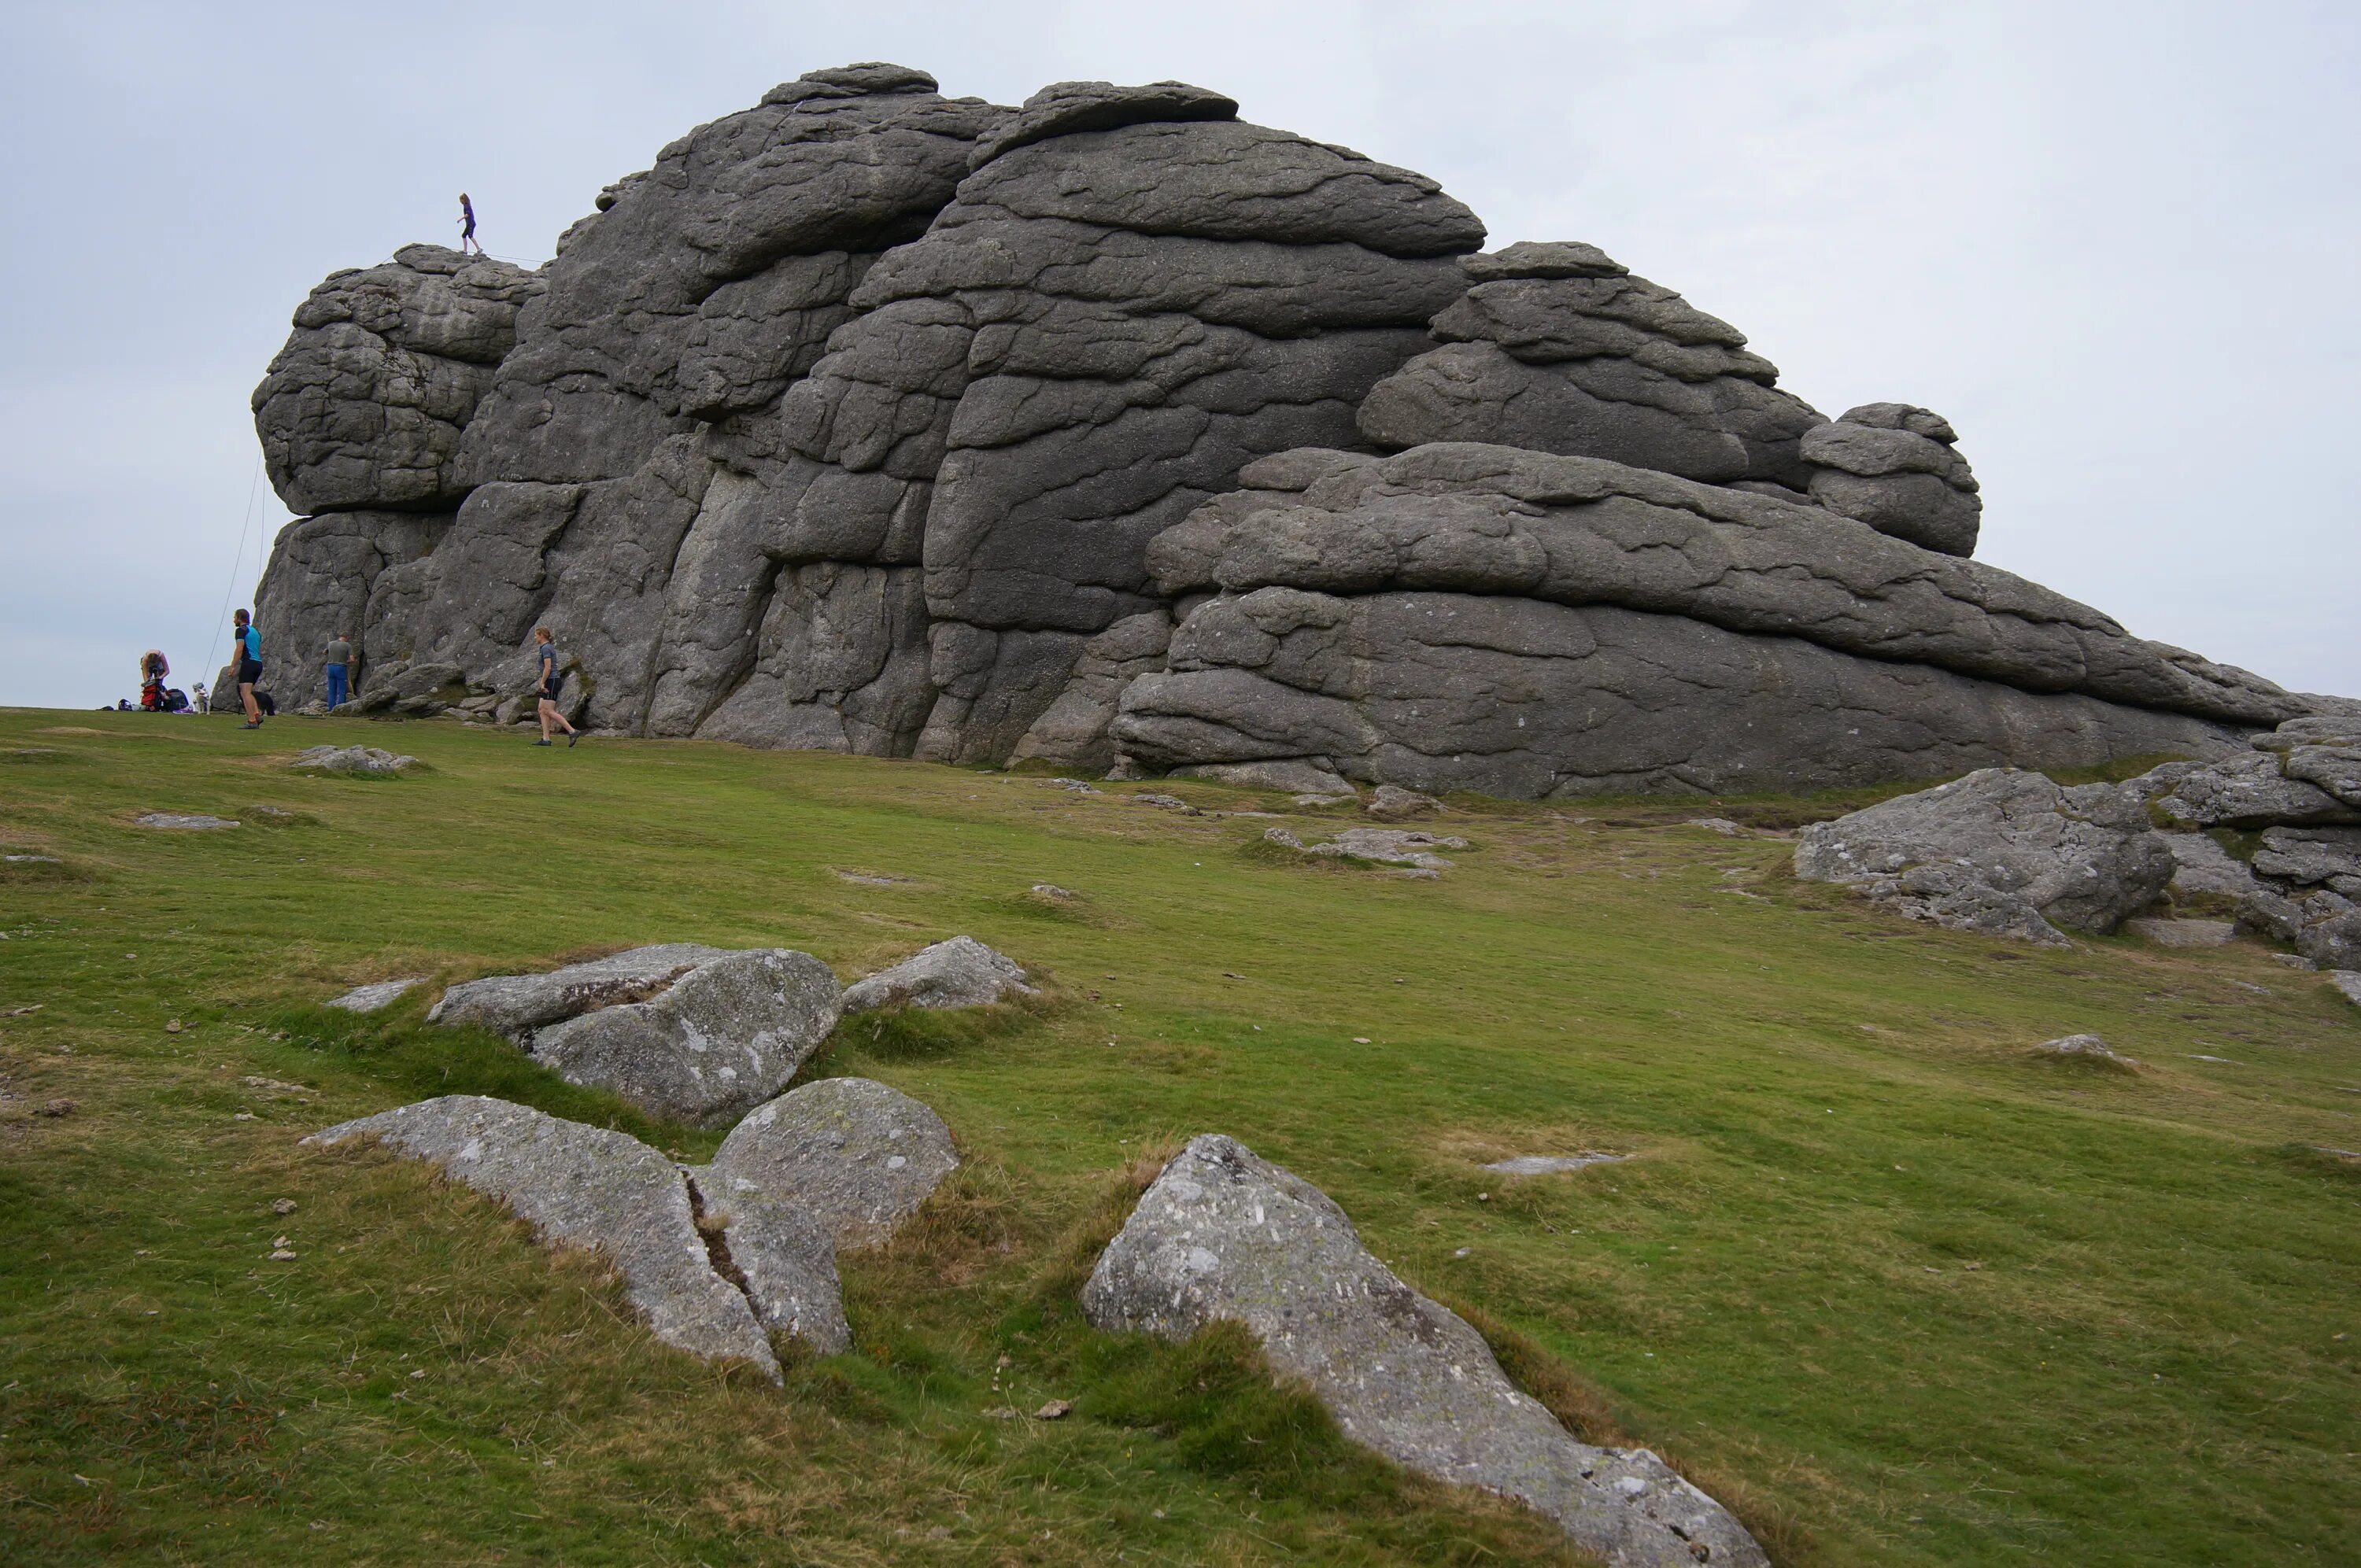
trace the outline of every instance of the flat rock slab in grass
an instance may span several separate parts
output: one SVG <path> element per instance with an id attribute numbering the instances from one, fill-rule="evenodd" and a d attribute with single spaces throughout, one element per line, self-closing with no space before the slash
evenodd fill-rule
<path id="1" fill-rule="evenodd" d="M 2116 1052 L 2099 1036 L 2088 1034 L 2079 1034 L 2046 1041 L 2034 1048 L 2037 1054 L 2056 1058 L 2090 1061 L 2127 1070 L 2136 1069 L 2139 1064 L 2136 1060 Z"/>
<path id="2" fill-rule="evenodd" d="M 646 1001 L 612 1004 L 537 1029 L 531 1052 L 572 1083 L 614 1091 L 651 1113 L 699 1126 L 719 1126 L 780 1091 L 837 1025 L 840 992 L 833 971 L 807 954 L 780 948 L 730 952 L 697 965 Z"/>
<path id="3" fill-rule="evenodd" d="M 1411 830 L 1352 828 L 1338 832 L 1332 840 L 1306 845 L 1290 830 L 1277 828 L 1266 830 L 1265 838 L 1268 841 L 1313 856 L 1356 859 L 1436 871 L 1449 868 L 1455 862 L 1430 851 L 1438 848 L 1465 849 L 1467 842 L 1464 839 Z"/>
<path id="4" fill-rule="evenodd" d="M 822 1225 L 839 1247 L 860 1247 L 882 1243 L 958 1167 L 959 1159 L 948 1126 L 927 1105 L 880 1082 L 842 1077 L 807 1083 L 753 1110 L 731 1131 L 708 1166 L 694 1174 L 708 1205 L 761 1199 L 791 1207 Z"/>
<path id="5" fill-rule="evenodd" d="M 697 1227 L 687 1184 L 670 1160 L 623 1134 L 566 1122 L 522 1106 L 481 1096 L 456 1095 L 430 1100 L 326 1128 L 303 1142 L 327 1147 L 371 1136 L 400 1154 L 431 1162 L 449 1177 L 506 1205 L 550 1243 L 595 1249 L 609 1258 L 624 1277 L 627 1296 L 660 1340 L 706 1358 L 743 1358 L 778 1378 L 777 1363 L 745 1294 L 718 1274 Z"/>
<path id="6" fill-rule="evenodd" d="M 1510 1385 L 1482 1338 L 1462 1319 L 1404 1284 L 1365 1249 L 1343 1211 L 1315 1188 L 1224 1136 L 1199 1135 L 1168 1165 L 1094 1268 L 1082 1297 L 1086 1316 L 1097 1328 L 1182 1340 L 1216 1321 L 1235 1321 L 1256 1335 L 1277 1373 L 1306 1382 L 1348 1437 L 1430 1478 L 1481 1487 L 1519 1499 L 1558 1521 L 1576 1544 L 1619 1568 L 1767 1568 L 1767 1558 L 1734 1518 L 1645 1450 L 1607 1450 L 1578 1442 L 1540 1404 Z"/>
<path id="7" fill-rule="evenodd" d="M 533 1030 L 599 1006 L 641 998 L 669 984 L 697 965 L 725 956 L 729 949 L 689 944 L 664 944 L 635 948 L 603 959 L 538 974 L 490 977 L 450 987 L 428 1015 L 428 1021 L 452 1025 L 474 1023 L 526 1044 Z"/>
<path id="8" fill-rule="evenodd" d="M 844 991 L 842 1011 L 849 1015 L 891 1005 L 938 1008 L 971 1007 L 996 1003 L 1009 993 L 1035 994 L 1021 966 L 964 934 L 933 945 L 886 970 L 854 983 Z"/>
<path id="9" fill-rule="evenodd" d="M 421 978 L 392 980 L 359 986 L 326 1003 L 325 1006 L 358 1014 L 373 1013 L 385 1007 L 416 986 L 424 982 Z"/>
<path id="10" fill-rule="evenodd" d="M 198 831 L 235 828 L 241 825 L 237 820 L 221 818 L 208 815 L 149 812 L 134 818 L 137 826 L 156 829 Z"/>
<path id="11" fill-rule="evenodd" d="M 2178 948 L 2202 948 L 2226 946 L 2235 935 L 2235 924 L 2225 920 L 2155 918 L 2136 918 L 2125 922 L 2125 928 L 2148 941 L 2163 947 Z"/>
<path id="12" fill-rule="evenodd" d="M 1573 1171 L 1601 1164 L 1622 1162 L 1631 1157 L 1606 1153 L 1587 1152 L 1576 1156 L 1527 1156 L 1516 1157 L 1481 1166 L 1486 1170 L 1518 1177 L 1529 1177 Z"/>
<path id="13" fill-rule="evenodd" d="M 2103 934 L 2159 896 L 2177 869 L 2167 838 L 2149 827 L 2141 801 L 2131 791 L 2103 784 L 2064 789 L 2039 773 L 2013 769 L 1983 769 L 1946 784 L 1804 828 L 1795 856 L 1795 872 L 1802 879 L 1845 884 L 1909 917 L 1951 927 L 2057 945 L 2065 942 L 2060 927 Z"/>
<path id="14" fill-rule="evenodd" d="M 2348 1000 L 2357 1005 L 2361 1005 L 2361 971 L 2348 970 L 2332 970 L 2327 974 L 2331 984 Z"/>
<path id="15" fill-rule="evenodd" d="M 335 774 L 358 774 L 375 776 L 395 776 L 418 764 L 415 757 L 394 754 L 378 748 L 357 745 L 345 747 L 324 745 L 308 749 L 298 755 L 289 766 L 297 770 Z"/>

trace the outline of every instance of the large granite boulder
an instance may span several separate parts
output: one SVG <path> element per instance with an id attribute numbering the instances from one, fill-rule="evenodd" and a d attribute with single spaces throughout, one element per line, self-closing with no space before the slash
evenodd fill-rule
<path id="1" fill-rule="evenodd" d="M 1082 1296 L 1086 1317 L 1100 1329 L 1184 1339 L 1216 1322 L 1237 1322 L 1255 1337 L 1277 1374 L 1302 1382 L 1334 1416 L 1345 1436 L 1423 1475 L 1510 1496 L 1558 1521 L 1576 1545 L 1619 1568 L 1695 1568 L 1696 1563 L 1768 1565 L 1761 1549 L 1735 1519 L 1646 1450 L 1607 1450 L 1577 1442 L 1539 1403 L 1512 1386 L 1481 1337 L 1460 1318 L 1404 1283 L 1365 1248 L 1344 1212 L 1314 1187 L 1224 1136 L 1196 1136 L 1164 1169 L 1094 1267 Z"/>
<path id="2" fill-rule="evenodd" d="M 1745 349 L 1744 334 L 1586 245 L 1526 243 L 1461 261 L 1474 286 L 1432 321 L 1432 332 L 1444 345 L 1421 356 L 1372 389 L 1356 415 L 1360 432 L 1385 447 L 1406 447 L 1438 442 L 1481 442 L 1614 461 L 1711 482 L 1765 481 L 1800 490 L 1812 477 L 1797 443 L 1825 417 L 1775 386 L 1776 366 Z"/>
<path id="3" fill-rule="evenodd" d="M 785 949 L 735 951 L 699 964 L 646 1001 L 610 1004 L 536 1030 L 530 1047 L 534 1057 L 572 1083 L 610 1091 L 653 1114 L 697 1126 L 720 1126 L 783 1090 L 802 1064 L 819 1048 L 838 1022 L 840 989 L 832 971 L 810 955 Z"/>
<path id="4" fill-rule="evenodd" d="M 2054 944 L 2065 941 L 2059 927 L 2104 934 L 2159 897 L 2177 869 L 2165 836 L 2151 828 L 2136 796 L 2111 784 L 2063 788 L 2037 773 L 1988 768 L 1927 791 L 1904 795 L 1802 830 L 1795 855 L 1795 873 L 1803 879 L 1845 884 L 1910 916 L 1946 926 Z"/>
<path id="5" fill-rule="evenodd" d="M 1886 402 L 1861 405 L 1803 435 L 1799 453 L 1813 466 L 1808 483 L 1812 498 L 1828 510 L 1858 520 L 1883 532 L 1943 554 L 1971 556 L 1980 529 L 1982 503 L 1976 480 L 1966 460 L 1954 450 L 1957 436 L 1948 421 L 1921 407 Z"/>
<path id="6" fill-rule="evenodd" d="M 1974 484 L 1939 418 L 1903 404 L 1864 405 L 1833 426 L 1786 392 L 1738 332 L 1582 243 L 1521 244 L 1481 255 L 1482 224 L 1426 178 L 1296 134 L 1242 123 L 1230 98 L 1187 83 L 1058 82 L 1015 109 L 941 94 L 926 72 L 874 62 L 810 72 L 664 148 L 651 169 L 611 184 L 531 276 L 425 247 L 322 285 L 256 400 L 274 482 L 293 510 L 258 594 L 268 674 L 283 703 L 314 696 L 326 641 L 357 635 L 361 711 L 518 719 L 530 710 L 532 628 L 549 625 L 566 662 L 568 717 L 598 729 L 968 762 L 1040 759 L 1071 769 L 1199 768 L 1288 762 L 1380 782 L 1513 793 L 1781 786 L 1926 776 L 1985 762 L 2076 766 L 2144 750 L 2209 758 L 2246 729 L 2321 709 L 2250 676 L 2131 638 L 2102 616 L 2011 578 L 1962 579 L 1950 556 L 1972 545 Z M 1324 663 L 1359 661 L 1351 693 L 1220 663 L 1223 618 L 1155 557 L 1276 454 L 1411 446 L 1395 463 L 1465 468 L 1467 439 L 1612 462 L 1639 478 L 1564 498 L 1470 477 L 1455 495 L 1422 480 L 1369 511 L 1336 504 L 1321 548 L 1355 562 L 1410 532 L 1433 535 L 1426 585 L 1269 582 L 1337 598 Z M 1528 568 L 1459 535 L 1506 527 L 1528 555 L 1578 506 L 1620 542 Z M 1712 535 L 1734 560 L 1728 586 L 1703 576 L 1692 540 L 1656 553 L 1647 532 Z"/>
<path id="7" fill-rule="evenodd" d="M 885 1241 L 960 1163 L 949 1129 L 931 1108 L 885 1085 L 866 1079 L 837 1078 L 809 1082 L 753 1110 L 731 1130 L 707 1167 L 694 1173 L 708 1205 L 769 1202 L 791 1208 L 829 1235 L 834 1247 L 858 1249 Z"/>
<path id="8" fill-rule="evenodd" d="M 658 1339 L 700 1356 L 750 1361 L 777 1380 L 777 1362 L 745 1294 L 716 1271 L 698 1230 L 689 1189 L 673 1162 L 625 1135 L 565 1121 L 506 1101 L 454 1094 L 324 1128 L 303 1141 L 320 1147 L 374 1138 L 400 1155 L 430 1162 L 449 1177 L 505 1205 L 550 1243 L 598 1251 L 623 1277 L 627 1297 Z"/>

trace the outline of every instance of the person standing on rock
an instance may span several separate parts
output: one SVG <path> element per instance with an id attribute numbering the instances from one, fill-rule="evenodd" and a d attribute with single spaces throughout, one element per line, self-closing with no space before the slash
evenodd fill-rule
<path id="1" fill-rule="evenodd" d="M 326 703 L 332 711 L 348 700 L 350 693 L 349 671 L 352 661 L 352 649 L 347 636 L 340 632 L 328 645 L 325 657 L 325 669 L 327 691 Z"/>
<path id="2" fill-rule="evenodd" d="M 462 212 L 462 250 L 464 255 L 471 249 L 479 256 L 485 253 L 476 236 L 476 217 L 468 193 L 462 192 L 458 197 Z"/>
<path id="3" fill-rule="evenodd" d="M 543 733 L 536 745 L 546 746 L 553 744 L 550 731 L 553 722 L 567 733 L 569 749 L 577 743 L 581 734 L 557 709 L 556 701 L 563 677 L 558 667 L 558 657 L 551 631 L 545 626 L 534 628 L 533 636 L 537 648 L 537 713 Z"/>
<path id="4" fill-rule="evenodd" d="M 262 673 L 258 630 L 252 625 L 249 610 L 240 608 L 234 614 L 234 641 L 236 688 L 247 719 L 243 729 L 255 729 L 261 727 L 262 718 L 255 696 L 255 687 Z"/>

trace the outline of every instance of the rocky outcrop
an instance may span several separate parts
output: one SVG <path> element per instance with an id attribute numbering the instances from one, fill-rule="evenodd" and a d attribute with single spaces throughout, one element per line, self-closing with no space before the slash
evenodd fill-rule
<path id="1" fill-rule="evenodd" d="M 627 1297 L 659 1340 L 703 1357 L 744 1359 L 777 1379 L 777 1362 L 745 1294 L 718 1274 L 698 1233 L 689 1189 L 672 1162 L 626 1135 L 565 1121 L 506 1101 L 454 1094 L 328 1127 L 303 1141 L 324 1147 L 372 1137 L 403 1156 L 431 1162 L 449 1177 L 503 1204 L 551 1243 L 598 1251 L 622 1275 Z"/>
<path id="2" fill-rule="evenodd" d="M 1619 1568 L 1768 1564 L 1760 1548 L 1736 1519 L 1646 1450 L 1609 1450 L 1578 1442 L 1538 1402 L 1511 1385 L 1481 1337 L 1459 1317 L 1406 1285 L 1366 1249 L 1343 1211 L 1314 1187 L 1223 1135 L 1201 1135 L 1168 1164 L 1095 1266 L 1082 1295 L 1085 1314 L 1099 1329 L 1183 1339 L 1218 1321 L 1236 1322 L 1256 1337 L 1277 1374 L 1303 1382 L 1334 1416 L 1345 1435 L 1421 1475 L 1510 1496 L 1556 1520 L 1576 1544 Z"/>
<path id="3" fill-rule="evenodd" d="M 1030 995 L 1036 992 L 1021 966 L 971 937 L 960 936 L 932 945 L 888 969 L 857 981 L 844 991 L 842 1007 L 847 1015 L 891 1006 L 950 1008 L 988 1005 L 1011 994 Z"/>
<path id="4" fill-rule="evenodd" d="M 928 1106 L 885 1085 L 866 1079 L 839 1078 L 809 1082 L 755 1109 L 734 1127 L 707 1167 L 694 1173 L 708 1207 L 762 1201 L 792 1206 L 841 1248 L 865 1247 L 884 1242 L 960 1164 L 950 1130 Z"/>
<path id="5" fill-rule="evenodd" d="M 1803 879 L 1844 884 L 1911 917 L 1954 927 L 2057 945 L 2066 941 L 2060 928 L 2104 934 L 2158 898 L 2177 869 L 2163 835 L 2151 828 L 2135 795 L 2111 784 L 2062 788 L 2037 773 L 1988 768 L 1930 790 L 1899 797 L 1802 830 L 1795 855 L 1795 872 Z"/>
<path id="6" fill-rule="evenodd" d="M 362 711 L 523 718 L 534 625 L 553 629 L 571 675 L 563 702 L 577 722 L 627 731 L 977 763 L 1028 759 L 1117 773 L 1284 763 L 1323 776 L 1533 796 L 1603 790 L 1803 787 L 1938 774 L 1984 763 L 2083 765 L 2146 751 L 2208 757 L 2316 702 L 2127 634 L 2099 613 L 1969 563 L 1979 498 L 1945 421 L 1905 404 L 1865 404 L 1833 424 L 1785 391 L 1737 331 L 1583 244 L 1521 244 L 1481 255 L 1482 225 L 1428 179 L 1295 134 L 1240 122 L 1231 99 L 1189 83 L 1060 82 L 1013 109 L 941 95 L 925 72 L 875 63 L 814 71 L 664 148 L 652 169 L 612 184 L 533 275 L 422 247 L 317 290 L 255 401 L 274 483 L 293 510 L 258 595 L 267 681 L 287 703 L 313 696 L 328 640 L 357 635 Z M 1200 545 L 1225 528 L 1318 548 L 1238 576 Z M 1298 632 L 1301 656 L 1250 656 Z"/>
<path id="7" fill-rule="evenodd" d="M 358 1014 L 378 1013 L 423 981 L 415 978 L 402 978 L 357 986 L 323 1004 L 328 1007 Z"/>
<path id="8" fill-rule="evenodd" d="M 678 944 L 644 948 L 541 974 L 495 977 L 451 987 L 427 1015 L 430 1023 L 478 1025 L 508 1036 L 571 1083 L 611 1091 L 653 1114 L 700 1126 L 721 1125 L 780 1091 L 832 1031 L 840 1015 L 840 990 L 832 971 L 807 954 L 784 949 L 731 950 Z"/>

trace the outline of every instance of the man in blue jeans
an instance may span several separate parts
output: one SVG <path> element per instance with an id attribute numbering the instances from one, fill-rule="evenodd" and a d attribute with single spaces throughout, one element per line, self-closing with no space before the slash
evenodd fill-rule
<path id="1" fill-rule="evenodd" d="M 347 701 L 350 694 L 349 670 L 352 660 L 352 650 L 348 638 L 341 632 L 327 647 L 325 667 L 328 707 L 333 710 Z"/>

